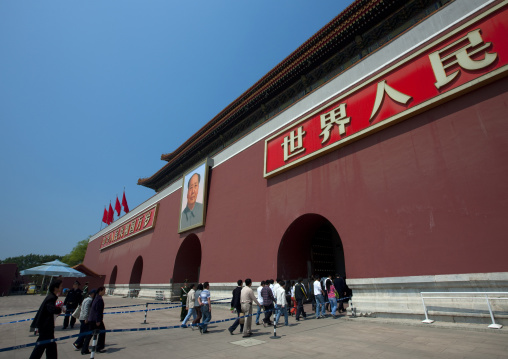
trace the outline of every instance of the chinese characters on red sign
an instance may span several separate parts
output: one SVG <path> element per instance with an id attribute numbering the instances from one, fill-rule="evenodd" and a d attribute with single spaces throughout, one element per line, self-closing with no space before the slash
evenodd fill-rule
<path id="1" fill-rule="evenodd" d="M 102 236 L 100 250 L 120 242 L 126 239 L 153 228 L 155 227 L 157 212 L 159 204 L 156 204 L 142 213 L 131 219 L 127 222 L 122 224 L 111 231 Z"/>
<path id="2" fill-rule="evenodd" d="M 298 121 L 265 141 L 265 161 L 264 176 L 269 177 L 347 144 L 364 136 L 396 123 L 503 76 L 508 73 L 508 8 L 505 2 L 479 16 L 393 65 L 354 88 L 337 96 L 332 102 L 315 109 Z"/>

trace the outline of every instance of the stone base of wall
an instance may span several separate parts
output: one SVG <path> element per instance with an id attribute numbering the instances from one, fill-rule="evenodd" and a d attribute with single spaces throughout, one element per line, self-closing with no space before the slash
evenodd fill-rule
<path id="1" fill-rule="evenodd" d="M 429 319 L 442 321 L 472 323 L 492 323 L 487 301 L 484 295 L 476 294 L 465 294 L 471 292 L 506 292 L 495 295 L 489 295 L 489 298 L 506 298 L 504 299 L 490 299 L 490 304 L 497 324 L 508 325 L 508 272 L 500 273 L 480 273 L 470 274 L 400 277 L 380 278 L 352 279 L 346 280 L 353 293 L 352 304 L 359 316 L 367 316 L 401 318 L 425 319 L 421 292 L 447 292 L 445 295 L 435 294 L 429 295 L 424 293 L 424 297 L 432 296 L 437 298 L 425 299 Z M 466 292 L 464 295 L 456 292 Z"/>

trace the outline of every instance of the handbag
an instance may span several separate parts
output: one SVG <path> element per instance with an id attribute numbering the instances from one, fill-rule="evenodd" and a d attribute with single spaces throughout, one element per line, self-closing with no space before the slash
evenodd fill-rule
<path id="1" fill-rule="evenodd" d="M 78 306 L 72 314 L 72 318 L 73 317 L 79 320 L 80 315 L 81 311 L 81 305 L 78 305 Z"/>

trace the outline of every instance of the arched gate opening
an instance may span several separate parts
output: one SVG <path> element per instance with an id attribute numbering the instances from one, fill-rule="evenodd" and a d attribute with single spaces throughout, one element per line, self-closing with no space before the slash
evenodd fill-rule
<path id="1" fill-rule="evenodd" d="M 339 234 L 333 225 L 323 216 L 316 214 L 306 214 L 296 219 L 287 229 L 282 238 L 279 248 L 277 262 L 277 276 L 280 278 L 293 280 L 299 277 L 307 278 L 311 275 L 317 274 L 321 277 L 331 274 L 339 273 L 343 276 L 346 275 L 343 246 Z"/>
<path id="2" fill-rule="evenodd" d="M 140 289 L 140 285 L 142 276 L 143 268 L 143 258 L 140 256 L 138 256 L 133 266 L 129 282 L 129 289 Z"/>
<path id="3" fill-rule="evenodd" d="M 182 243 L 178 251 L 175 261 L 173 273 L 173 283 L 183 283 L 185 279 L 190 283 L 197 283 L 199 280 L 201 257 L 201 247 L 199 239 L 195 234 L 189 234 Z"/>

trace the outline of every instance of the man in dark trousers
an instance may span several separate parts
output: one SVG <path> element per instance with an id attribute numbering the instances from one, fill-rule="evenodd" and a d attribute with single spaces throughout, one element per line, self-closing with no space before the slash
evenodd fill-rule
<path id="1" fill-rule="evenodd" d="M 305 301 L 309 298 L 307 292 L 303 283 L 302 284 L 303 280 L 300 276 L 300 278 L 298 278 L 298 282 L 295 286 L 295 289 L 294 296 L 297 303 L 296 320 L 299 321 L 300 315 L 301 314 L 305 320 L 306 318 L 306 314 L 304 310 L 303 303 Z"/>
<path id="2" fill-rule="evenodd" d="M 238 317 L 243 316 L 241 309 L 241 303 L 240 299 L 241 295 L 243 281 L 241 279 L 237 281 L 238 286 L 232 291 L 232 293 L 231 308 L 236 310 L 237 314 Z M 240 332 L 243 332 L 244 324 L 244 320 L 239 318 L 235 320 L 235 321 L 228 329 L 228 330 L 232 336 L 234 331 L 238 326 L 240 323 Z"/>
<path id="3" fill-rule="evenodd" d="M 339 295 L 340 298 L 344 298 L 346 295 L 346 285 L 344 279 L 339 275 L 341 274 L 336 274 L 336 277 L 333 282 L 335 289 Z M 345 311 L 344 308 L 344 300 L 339 300 L 338 303 L 339 301 L 338 309 L 339 313 L 343 313 Z"/>
<path id="4" fill-rule="evenodd" d="M 54 339 L 54 327 L 55 315 L 61 314 L 62 310 L 61 308 L 56 306 L 58 295 L 62 290 L 63 286 L 61 280 L 54 280 L 49 287 L 49 292 L 40 307 L 31 325 L 34 328 L 38 328 L 39 337 L 38 337 L 37 342 Z M 46 349 L 46 359 L 57 359 L 57 346 L 55 341 L 47 344 L 36 345 L 29 359 L 40 359 Z"/>
<path id="5" fill-rule="evenodd" d="M 81 303 L 83 299 L 82 291 L 79 287 L 80 285 L 79 281 L 75 281 L 72 289 L 68 293 L 64 302 L 64 304 L 66 307 L 66 314 L 63 325 L 63 329 L 67 328 L 69 324 L 69 317 L 70 319 L 70 327 L 73 328 L 77 318 L 72 317 L 72 314 L 75 310 Z"/>
<path id="6" fill-rule="evenodd" d="M 273 325 L 273 324 L 270 319 L 270 318 L 273 313 L 274 309 L 274 305 L 275 299 L 273 295 L 272 289 L 270 287 L 271 280 L 266 280 L 265 287 L 261 290 L 261 294 L 263 299 L 263 304 L 265 312 L 265 317 L 263 320 L 263 324 L 265 327 Z"/>
<path id="7" fill-rule="evenodd" d="M 89 330 L 93 331 L 98 330 L 102 331 L 106 329 L 103 321 L 104 311 L 104 302 L 102 297 L 105 295 L 105 287 L 101 286 L 97 290 L 95 297 L 92 302 L 89 313 L 88 318 Z M 105 339 L 107 333 L 103 332 L 99 334 L 96 348 L 96 352 L 105 352 Z M 90 340 L 92 339 L 92 335 L 88 335 L 85 339 L 83 345 L 81 349 L 81 354 L 90 354 L 89 348 Z"/>

